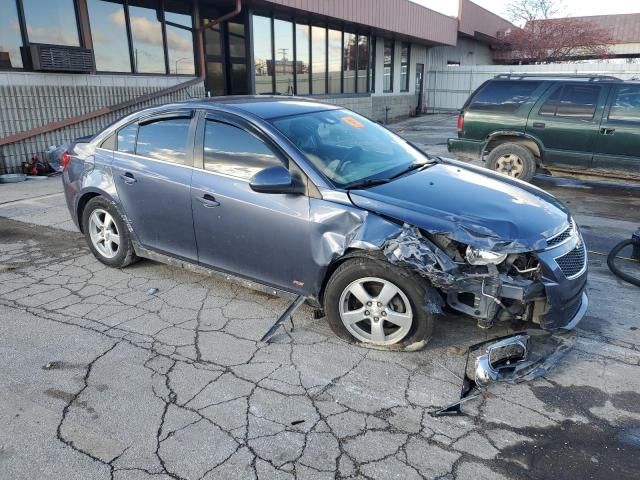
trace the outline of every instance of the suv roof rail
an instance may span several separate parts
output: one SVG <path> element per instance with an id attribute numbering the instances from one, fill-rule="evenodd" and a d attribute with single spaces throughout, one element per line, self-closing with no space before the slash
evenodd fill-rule
<path id="1" fill-rule="evenodd" d="M 507 74 L 498 74 L 493 78 L 499 78 L 519 80 L 523 80 L 528 78 L 543 79 L 559 79 L 578 80 L 594 82 L 603 81 L 609 81 L 622 82 L 623 80 L 618 77 L 609 75 L 567 74 L 546 74 L 538 73 L 540 74 L 532 73 L 534 74 L 526 73 L 511 73 Z"/>

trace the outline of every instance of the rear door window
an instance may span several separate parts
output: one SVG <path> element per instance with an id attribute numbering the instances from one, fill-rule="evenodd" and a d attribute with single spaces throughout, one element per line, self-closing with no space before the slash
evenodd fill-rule
<path id="1" fill-rule="evenodd" d="M 625 85 L 619 87 L 614 101 L 611 107 L 609 115 L 609 120 L 615 120 L 640 122 L 640 85 Z"/>
<path id="2" fill-rule="evenodd" d="M 272 166 L 287 166 L 285 161 L 278 155 L 261 139 L 245 130 L 229 124 L 207 119 L 205 128 L 204 149 L 204 168 L 209 171 L 247 180 L 259 171 Z"/>
<path id="3" fill-rule="evenodd" d="M 489 82 L 474 96 L 468 110 L 508 112 L 514 112 L 524 103 L 528 100 L 535 90 L 540 86 L 541 82 L 533 81 L 527 81 L 500 80 Z"/>
<path id="4" fill-rule="evenodd" d="M 539 112 L 540 115 L 545 115 L 563 117 L 569 117 L 589 119 L 594 115 L 601 89 L 601 86 L 591 85 L 566 85 L 558 89 L 542 106 Z"/>
<path id="5" fill-rule="evenodd" d="M 119 130 L 117 136 L 117 150 L 124 153 L 135 154 L 135 147 L 138 128 L 138 123 L 133 123 Z"/>
<path id="6" fill-rule="evenodd" d="M 183 165 L 187 163 L 187 148 L 191 118 L 179 117 L 181 118 L 166 118 L 142 124 L 139 127 L 136 144 L 136 154 L 142 156 L 154 159 Z"/>

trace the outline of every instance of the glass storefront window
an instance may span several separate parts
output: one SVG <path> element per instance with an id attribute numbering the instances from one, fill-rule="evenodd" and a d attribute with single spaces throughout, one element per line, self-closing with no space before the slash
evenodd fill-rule
<path id="1" fill-rule="evenodd" d="M 213 26 L 215 27 L 205 29 L 205 49 L 207 55 L 222 55 L 222 50 L 220 29 L 219 25 Z"/>
<path id="2" fill-rule="evenodd" d="M 194 55 L 193 36 L 191 31 L 186 30 L 170 25 L 166 25 L 167 53 L 168 51 L 169 69 L 171 74 L 195 75 Z M 191 27 L 191 15 L 172 12 L 165 12 L 165 21 Z"/>
<path id="3" fill-rule="evenodd" d="M 0 68 L 22 68 L 23 64 L 20 49 L 22 44 L 20 28 L 15 1 L 9 1 L 7 7 L 3 6 L 3 13 L 0 17 Z"/>
<path id="4" fill-rule="evenodd" d="M 326 94 L 326 75 L 327 71 L 326 50 L 326 38 L 327 30 L 322 27 L 313 26 L 312 29 L 312 39 L 311 46 L 312 54 L 311 58 L 312 62 L 312 94 Z"/>
<path id="5" fill-rule="evenodd" d="M 131 5 L 130 1 L 129 11 L 129 15 L 133 44 L 133 51 L 134 69 L 136 73 L 157 73 L 162 74 L 166 74 L 162 30 L 162 26 L 157 17 L 155 8 L 145 8 Z"/>
<path id="6" fill-rule="evenodd" d="M 245 29 L 244 24 L 240 23 L 228 23 L 229 51 L 229 55 L 232 57 L 238 57 L 242 58 L 246 57 L 245 42 Z"/>
<path id="7" fill-rule="evenodd" d="M 131 72 L 131 67 L 125 21 L 124 7 L 122 3 L 99 0 L 87 0 L 96 69 L 100 71 L 121 72 Z"/>
<path id="8" fill-rule="evenodd" d="M 27 28 L 27 32 L 30 43 L 37 43 L 74 46 L 80 46 L 75 10 L 74 0 L 48 0 L 44 2 L 41 0 L 22 0 Z M 5 16 L 3 8 L 2 16 Z"/>
<path id="9" fill-rule="evenodd" d="M 274 24 L 275 59 L 276 93 L 293 93 L 294 52 L 293 49 L 293 26 L 291 22 L 275 19 Z"/>
<path id="10" fill-rule="evenodd" d="M 369 92 L 370 90 L 367 83 L 367 75 L 369 67 L 370 52 L 369 49 L 369 37 L 361 35 L 358 36 L 357 57 L 357 92 Z"/>
<path id="11" fill-rule="evenodd" d="M 257 16 L 253 16 L 253 51 L 255 78 L 255 93 L 273 93 L 273 64 L 272 53 L 271 30 L 271 19 L 267 17 Z"/>
<path id="12" fill-rule="evenodd" d="M 328 79 L 329 93 L 341 93 L 341 82 L 342 60 L 342 35 L 341 31 L 333 30 L 328 30 Z"/>
<path id="13" fill-rule="evenodd" d="M 395 44 L 393 40 L 385 39 L 384 42 L 384 58 L 383 81 L 383 92 L 393 92 L 393 81 L 394 59 L 394 52 Z"/>
<path id="14" fill-rule="evenodd" d="M 225 85 L 224 74 L 223 66 L 221 62 L 207 62 L 206 88 L 209 93 L 213 96 L 217 96 L 224 95 L 225 91 L 224 89 Z"/>
<path id="15" fill-rule="evenodd" d="M 310 54 L 310 42 L 309 25 L 296 24 L 296 50 L 295 54 L 296 82 L 296 95 L 305 95 L 309 94 L 309 84 L 310 80 L 309 71 L 310 66 L 309 62 Z"/>
<path id="16" fill-rule="evenodd" d="M 355 93 L 356 85 L 356 73 L 357 51 L 356 35 L 351 33 L 344 33 L 343 50 L 343 89 L 344 93 Z"/>
<path id="17" fill-rule="evenodd" d="M 403 42 L 401 44 L 401 52 L 400 77 L 400 81 L 401 91 L 409 91 L 409 66 L 410 48 L 409 43 Z"/>

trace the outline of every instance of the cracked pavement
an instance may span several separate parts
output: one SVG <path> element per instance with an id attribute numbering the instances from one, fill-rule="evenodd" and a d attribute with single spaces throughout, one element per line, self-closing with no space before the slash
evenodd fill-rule
<path id="1" fill-rule="evenodd" d="M 604 258 L 590 254 L 590 312 L 579 328 L 577 346 L 548 376 L 527 384 L 493 387 L 479 399 L 463 404 L 464 416 L 432 418 L 428 412 L 458 397 L 466 346 L 507 332 L 505 327 L 482 332 L 470 319 L 451 316 L 436 326 L 433 340 L 423 351 L 412 353 L 384 352 L 352 346 L 335 338 L 323 319 L 314 320 L 310 308 L 304 307 L 267 344 L 257 341 L 291 301 L 248 289 L 218 276 L 201 275 L 144 260 L 122 270 L 110 269 L 93 258 L 80 234 L 33 224 L 46 222 L 47 215 L 37 215 L 38 201 L 16 202 L 0 208 L 0 223 L 0 479 L 157 479 L 300 478 L 445 479 L 636 478 L 640 460 L 640 339 L 637 289 L 615 279 L 606 269 Z M 573 201 L 589 246 L 603 250 L 634 221 L 631 213 L 618 207 L 639 201 L 609 194 L 610 212 L 585 189 L 563 193 Z M 49 195 L 41 208 L 55 210 L 49 217 L 64 220 Z"/>

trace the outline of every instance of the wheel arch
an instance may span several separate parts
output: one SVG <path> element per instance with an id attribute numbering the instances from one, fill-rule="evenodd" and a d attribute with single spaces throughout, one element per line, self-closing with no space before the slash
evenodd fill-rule
<path id="1" fill-rule="evenodd" d="M 489 135 L 484 144 L 482 150 L 482 160 L 484 161 L 487 153 L 489 153 L 498 146 L 507 143 L 513 143 L 521 145 L 529 149 L 535 156 L 537 165 L 542 165 L 544 157 L 544 148 L 542 144 L 539 140 L 532 136 L 522 132 L 512 131 L 506 131 L 502 132 L 496 132 Z"/>
<path id="2" fill-rule="evenodd" d="M 93 198 L 100 196 L 105 197 L 107 200 L 115 205 L 114 201 L 108 193 L 102 190 L 95 188 L 90 188 L 85 190 L 79 195 L 77 200 L 75 209 L 77 222 L 80 232 L 84 233 L 82 221 L 83 213 L 86 206 L 89 201 Z"/>

